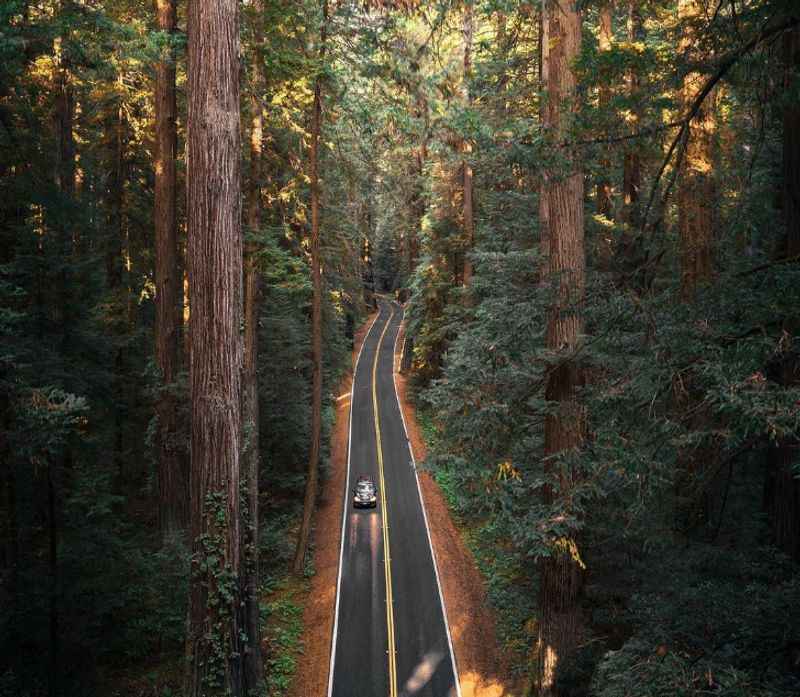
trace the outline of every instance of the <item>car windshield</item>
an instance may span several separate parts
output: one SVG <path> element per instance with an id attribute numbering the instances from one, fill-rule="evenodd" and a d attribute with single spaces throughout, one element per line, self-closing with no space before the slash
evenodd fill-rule
<path id="1" fill-rule="evenodd" d="M 359 481 L 357 484 L 357 489 L 358 493 L 363 494 L 371 494 L 373 490 L 373 484 L 369 481 Z"/>

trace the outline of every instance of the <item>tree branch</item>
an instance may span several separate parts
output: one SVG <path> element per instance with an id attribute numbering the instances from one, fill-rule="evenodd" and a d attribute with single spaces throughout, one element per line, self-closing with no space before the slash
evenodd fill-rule
<path id="1" fill-rule="evenodd" d="M 705 99 L 715 86 L 742 57 L 766 40 L 800 24 L 800 18 L 793 17 L 773 27 L 766 27 L 754 37 L 744 45 L 728 54 L 719 65 L 717 69 L 709 78 L 693 100 L 688 111 L 680 121 L 673 123 L 680 124 L 680 130 L 673 140 L 667 153 L 652 184 L 644 214 L 642 228 L 646 230 L 648 217 L 662 176 L 673 155 L 674 151 L 686 132 L 691 121 L 697 114 Z"/>

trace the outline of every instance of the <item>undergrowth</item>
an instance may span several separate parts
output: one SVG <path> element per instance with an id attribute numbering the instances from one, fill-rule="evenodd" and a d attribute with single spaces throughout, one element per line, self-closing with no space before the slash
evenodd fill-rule
<path id="1" fill-rule="evenodd" d="M 475 561 L 485 583 L 489 602 L 494 612 L 497 636 L 515 678 L 525 675 L 535 636 L 535 628 L 530 620 L 533 615 L 537 592 L 530 574 L 520 561 L 519 556 L 512 547 L 508 533 L 491 517 L 475 513 L 461 492 L 459 478 L 450 461 L 435 456 L 440 439 L 433 415 L 429 408 L 417 402 L 416 418 L 429 453 L 434 454 L 422 465 L 430 471 L 444 496 L 452 517 Z"/>
<path id="2" fill-rule="evenodd" d="M 293 580 L 288 574 L 271 585 L 267 585 L 262 588 L 262 629 L 267 649 L 265 659 L 265 674 L 267 693 L 270 697 L 280 697 L 286 694 L 290 686 L 297 667 L 297 657 L 303 650 L 302 637 L 304 628 L 303 621 L 303 596 L 308 590 L 308 582 L 304 579 L 300 582 Z"/>

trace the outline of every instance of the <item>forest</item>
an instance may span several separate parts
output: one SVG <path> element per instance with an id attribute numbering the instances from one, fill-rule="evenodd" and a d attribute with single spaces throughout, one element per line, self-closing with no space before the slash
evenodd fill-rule
<path id="1" fill-rule="evenodd" d="M 800 2 L 792 0 L 0 0 L 0 697 L 535 697 L 790 697 L 800 695 Z M 333 683 L 347 520 L 373 520 L 350 512 L 352 422 L 361 399 L 373 401 L 380 476 L 377 498 L 383 538 L 378 616 L 389 628 L 387 692 L 347 692 Z M 456 683 L 438 694 L 431 678 L 403 678 L 402 537 L 398 492 L 383 488 L 392 427 L 422 440 L 424 457 L 409 444 Z M 402 425 L 387 423 L 377 371 L 385 333 L 402 316 L 402 335 L 389 364 Z M 491 623 L 456 628 L 453 588 L 470 595 Z M 484 644 L 486 670 L 471 670 L 464 643 Z M 456 545 L 469 575 L 443 561 Z M 373 387 L 358 388 L 361 348 Z M 338 555 L 329 577 L 320 556 L 329 548 Z M 336 526 L 320 523 L 322 506 L 334 506 Z M 317 601 L 327 624 L 315 630 Z M 457 542 L 441 544 L 445 523 Z M 434 511 L 430 490 L 446 504 Z"/>

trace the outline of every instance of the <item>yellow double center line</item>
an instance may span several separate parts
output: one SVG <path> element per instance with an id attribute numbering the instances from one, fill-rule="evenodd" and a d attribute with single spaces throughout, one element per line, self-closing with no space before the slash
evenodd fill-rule
<path id="1" fill-rule="evenodd" d="M 381 441 L 379 412 L 377 394 L 377 368 L 382 342 L 395 313 L 393 306 L 391 314 L 384 327 L 378 342 L 373 363 L 372 382 L 372 392 L 380 489 L 383 523 L 383 536 L 386 594 L 386 606 L 388 641 L 389 685 L 389 697 L 397 697 L 397 683 L 392 590 L 388 514 Z"/>

